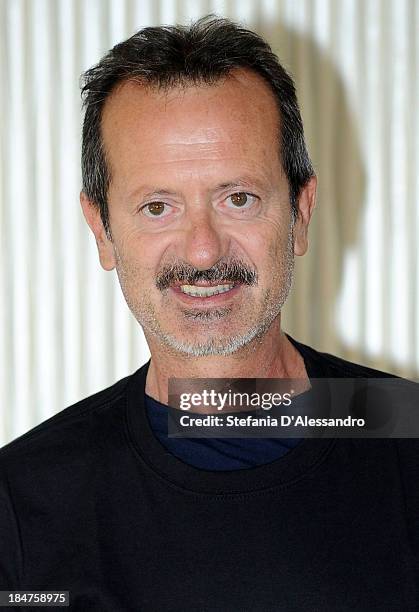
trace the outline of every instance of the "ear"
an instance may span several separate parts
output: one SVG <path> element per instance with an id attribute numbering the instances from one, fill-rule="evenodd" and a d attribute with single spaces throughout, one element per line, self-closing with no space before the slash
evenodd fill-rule
<path id="1" fill-rule="evenodd" d="M 94 235 L 98 250 L 100 263 L 105 270 L 110 271 L 115 268 L 116 263 L 114 250 L 112 242 L 107 236 L 100 214 L 99 208 L 88 198 L 86 194 L 82 191 L 80 195 L 80 201 L 85 219 Z"/>
<path id="2" fill-rule="evenodd" d="M 295 255 L 301 256 L 306 253 L 308 246 L 308 228 L 316 202 L 316 198 L 317 178 L 313 175 L 302 189 L 299 196 L 297 206 L 297 217 L 294 226 L 294 251 Z"/>

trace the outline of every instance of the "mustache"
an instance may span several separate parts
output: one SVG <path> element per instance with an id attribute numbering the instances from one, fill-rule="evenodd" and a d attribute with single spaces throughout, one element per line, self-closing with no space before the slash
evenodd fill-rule
<path id="1" fill-rule="evenodd" d="M 180 283 L 192 285 L 202 281 L 211 282 L 216 282 L 221 281 L 222 283 L 231 282 L 238 283 L 250 286 L 257 284 L 258 280 L 257 272 L 242 261 L 238 259 L 230 260 L 221 260 L 209 269 L 205 270 L 199 270 L 185 262 L 175 263 L 171 265 L 163 267 L 156 277 L 156 285 L 159 290 L 168 289 L 171 285 Z"/>

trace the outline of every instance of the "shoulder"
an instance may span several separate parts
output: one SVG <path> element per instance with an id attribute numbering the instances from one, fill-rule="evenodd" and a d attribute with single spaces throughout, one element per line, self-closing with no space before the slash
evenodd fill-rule
<path id="1" fill-rule="evenodd" d="M 383 371 L 343 359 L 341 357 L 324 352 L 319 351 L 309 346 L 295 340 L 288 335 L 290 340 L 302 354 L 304 358 L 322 370 L 326 376 L 343 378 L 347 377 L 356 378 L 360 377 L 371 378 L 398 378 L 395 374 Z"/>
<path id="2" fill-rule="evenodd" d="M 348 376 L 356 378 L 358 377 L 375 378 L 397 378 L 394 374 L 369 367 L 364 365 L 349 361 L 337 356 L 327 353 L 321 352 L 317 352 L 318 358 L 322 360 L 330 368 L 343 376 Z"/>
<path id="3" fill-rule="evenodd" d="M 56 517 L 66 517 L 69 508 L 79 508 L 96 479 L 100 477 L 102 464 L 107 461 L 109 466 L 126 447 L 125 436 L 125 411 L 127 387 L 135 374 L 122 379 L 111 386 L 66 408 L 0 449 L 0 549 L 5 552 L 0 559 L 0 588 L 7 589 L 13 586 L 17 591 L 22 583 L 25 554 L 25 541 L 30 541 L 33 525 L 42 525 L 32 517 L 41 517 L 46 525 L 51 525 Z"/>
<path id="4" fill-rule="evenodd" d="M 63 455 L 71 455 L 71 448 L 80 451 L 86 439 L 88 431 L 99 423 L 103 423 L 106 418 L 124 398 L 126 388 L 132 376 L 132 374 L 118 381 L 109 387 L 86 398 L 64 409 L 6 445 L 0 449 L 0 470 L 17 467 L 34 462 L 33 467 L 41 462 L 47 462 Z"/>

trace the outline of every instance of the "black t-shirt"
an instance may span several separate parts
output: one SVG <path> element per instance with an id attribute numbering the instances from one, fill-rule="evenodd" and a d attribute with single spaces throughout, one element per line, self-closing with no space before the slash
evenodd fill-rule
<path id="1" fill-rule="evenodd" d="M 71 610 L 130 611 L 189 611 L 256 612 L 316 610 L 329 611 L 408 611 L 419 610 L 419 441 L 406 439 L 306 439 L 280 459 L 259 467 L 221 472 L 198 469 L 173 456 L 154 436 L 143 405 L 147 364 L 131 376 L 65 410 L 2 449 L 0 456 L 0 590 L 69 590 Z M 293 341 L 304 358 L 309 377 L 314 368 L 329 377 L 384 376 L 377 372 L 318 352 Z"/>

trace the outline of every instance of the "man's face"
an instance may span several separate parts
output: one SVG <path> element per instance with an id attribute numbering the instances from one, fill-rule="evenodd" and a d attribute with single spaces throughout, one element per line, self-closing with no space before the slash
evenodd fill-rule
<path id="1" fill-rule="evenodd" d="M 97 214 L 94 223 L 102 265 L 107 269 L 116 268 L 124 296 L 132 312 L 143 328 L 151 350 L 156 344 L 195 356 L 232 353 L 265 333 L 277 317 L 289 291 L 292 279 L 294 252 L 293 226 L 288 186 L 279 155 L 279 119 L 274 97 L 262 79 L 249 71 L 240 70 L 217 84 L 173 89 L 162 91 L 128 81 L 115 90 L 106 103 L 103 114 L 103 139 L 111 174 L 108 198 L 112 241 L 106 239 Z"/>

